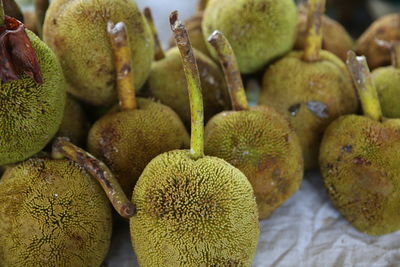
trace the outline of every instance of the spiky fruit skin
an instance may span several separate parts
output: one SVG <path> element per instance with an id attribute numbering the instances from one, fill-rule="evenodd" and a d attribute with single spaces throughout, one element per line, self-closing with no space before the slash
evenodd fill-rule
<path id="1" fill-rule="evenodd" d="M 177 115 L 170 108 L 166 106 L 148 99 L 137 98 L 138 109 L 130 111 L 118 111 L 115 109 L 97 121 L 92 127 L 89 132 L 88 139 L 88 151 L 106 163 L 111 169 L 117 178 L 126 194 L 131 197 L 133 188 L 147 164 L 155 157 L 162 153 L 175 149 L 186 148 L 189 143 L 189 136 L 183 124 Z"/>
<path id="2" fill-rule="evenodd" d="M 81 146 L 86 144 L 88 129 L 89 131 L 89 122 L 87 117 L 79 102 L 72 97 L 67 95 L 66 103 L 65 107 L 64 116 L 58 132 L 57 131 L 57 136 L 68 137 L 72 143 Z"/>
<path id="3" fill-rule="evenodd" d="M 356 46 L 356 50 L 357 54 L 366 56 L 367 61 L 370 68 L 374 69 L 380 66 L 390 65 L 391 59 L 390 50 L 385 47 L 381 46 L 377 44 L 376 40 L 382 40 L 390 42 L 392 41 L 396 41 L 400 39 L 400 14 L 397 13 L 384 16 L 375 21 L 361 36 L 357 41 Z"/>
<path id="4" fill-rule="evenodd" d="M 205 40 L 216 30 L 221 31 L 229 41 L 237 58 L 241 73 L 247 74 L 255 72 L 263 68 L 266 64 L 290 51 L 294 44 L 296 36 L 296 30 L 297 14 L 294 0 L 239 0 L 235 1 L 227 0 L 210 0 L 204 13 L 202 27 Z M 215 59 L 217 59 L 216 51 L 207 43 L 209 50 Z"/>
<path id="5" fill-rule="evenodd" d="M 259 218 L 264 219 L 268 216 L 298 190 L 303 176 L 303 161 L 301 149 L 298 139 L 295 133 L 289 126 L 286 120 L 272 108 L 261 106 L 256 106 L 247 111 L 227 111 L 214 116 L 208 123 L 205 129 L 205 154 L 224 159 L 244 173 L 252 185 L 258 208 Z"/>
<path id="6" fill-rule="evenodd" d="M 118 0 L 57 0 L 52 2 L 47 12 L 44 24 L 43 35 L 45 41 L 53 50 L 60 60 L 66 79 L 71 85 L 69 92 L 79 99 L 93 105 L 108 105 L 116 102 L 117 98 L 115 89 L 116 77 L 110 39 L 107 33 L 107 25 L 109 21 L 116 23 L 122 21 L 126 25 L 130 43 L 133 74 L 135 78 L 135 86 L 138 90 L 147 79 L 154 55 L 154 40 L 148 25 L 134 1 Z"/>
<path id="7" fill-rule="evenodd" d="M 365 117 L 353 115 L 340 117 L 327 128 L 321 145 L 320 158 L 320 164 L 324 182 L 333 203 L 349 222 L 360 231 L 364 232 L 370 235 L 381 235 L 400 230 L 400 215 L 398 211 L 400 207 L 400 153 L 400 121 L 392 119 L 381 123 Z"/>
<path id="8" fill-rule="evenodd" d="M 238 169 L 221 159 L 207 156 L 196 160 L 191 159 L 189 151 L 176 150 L 160 155 L 151 161 L 142 174 L 135 188 L 132 201 L 136 205 L 137 213 L 130 221 L 131 235 L 133 244 L 140 266 L 250 266 L 256 251 L 259 234 L 257 207 L 254 199 L 252 187 L 245 176 Z"/>
<path id="9" fill-rule="evenodd" d="M 358 102 L 355 90 L 349 74 L 343 62 L 334 55 L 326 51 L 321 51 L 321 60 L 315 62 L 309 63 L 302 60 L 303 52 L 292 52 L 284 58 L 269 67 L 263 78 L 263 86 L 259 102 L 260 103 L 274 108 L 288 119 L 290 124 L 294 129 L 299 138 L 303 153 L 305 169 L 310 169 L 318 167 L 318 151 L 323 132 L 328 125 L 339 116 L 357 111 L 358 107 Z"/>
<path id="10" fill-rule="evenodd" d="M 66 93 L 66 85 L 59 62 L 49 47 L 30 31 L 26 30 L 38 58 L 44 80 L 43 84 L 38 84 L 31 78 L 27 75 L 23 75 L 21 79 L 5 83 L 0 83 L 0 165 L 8 164 L 24 160 L 43 149 L 56 133 L 62 121 L 65 103 Z"/>
<path id="11" fill-rule="evenodd" d="M 324 15 L 322 18 L 322 29 L 323 33 L 322 48 L 334 54 L 340 58 L 345 62 L 347 58 L 347 52 L 352 49 L 353 49 L 354 43 L 353 39 L 342 25 L 336 21 Z M 295 44 L 295 50 L 303 50 L 305 45 L 305 41 L 307 28 L 307 14 L 300 11 L 298 15 L 297 30 L 297 38 Z"/>
<path id="12" fill-rule="evenodd" d="M 191 120 L 189 100 L 186 80 L 180 55 L 178 48 L 175 47 L 167 51 L 165 58 L 154 63 L 148 81 L 148 89 L 151 95 L 173 109 L 181 118 L 185 125 L 189 126 Z M 198 67 L 202 86 L 202 90 L 205 114 L 204 115 L 206 121 L 214 115 L 221 111 L 229 108 L 229 98 L 223 74 L 216 64 L 210 59 L 199 51 L 194 49 L 194 53 Z"/>
<path id="13" fill-rule="evenodd" d="M 381 105 L 382 111 L 384 116 L 388 118 L 400 118 L 400 69 L 391 66 L 387 67 L 381 67 L 376 69 L 372 72 L 372 76 L 374 80 L 378 92 L 379 100 Z"/>
<path id="14" fill-rule="evenodd" d="M 93 178 L 77 165 L 69 160 L 31 159 L 11 168 L 7 169 L 0 181 L 0 267 L 39 266 L 47 266 L 51 267 L 64 266 L 100 266 L 106 255 L 109 247 L 112 229 L 111 220 L 111 210 L 107 199 L 102 189 Z"/>

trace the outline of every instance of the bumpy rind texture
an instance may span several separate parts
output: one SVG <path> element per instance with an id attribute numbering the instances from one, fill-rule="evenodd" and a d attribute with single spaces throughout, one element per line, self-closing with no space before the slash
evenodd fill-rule
<path id="1" fill-rule="evenodd" d="M 326 51 L 321 51 L 321 60 L 316 62 L 309 63 L 302 60 L 303 52 L 292 52 L 284 58 L 269 67 L 263 78 L 263 86 L 259 102 L 261 104 L 273 107 L 280 113 L 286 117 L 298 136 L 303 153 L 305 169 L 310 169 L 318 167 L 318 150 L 323 133 L 326 127 L 334 120 L 342 115 L 355 112 L 358 108 L 358 102 L 355 89 L 352 81 L 344 63 L 337 57 L 331 53 Z"/>
<path id="2" fill-rule="evenodd" d="M 86 102 L 95 105 L 108 105 L 116 102 L 115 77 L 115 69 L 112 55 L 110 39 L 107 33 L 107 25 L 108 21 L 115 23 L 123 21 L 126 25 L 130 43 L 133 73 L 135 80 L 135 87 L 139 90 L 146 80 L 148 76 L 154 55 L 154 40 L 148 25 L 134 1 L 125 0 L 57 0 L 52 2 L 47 12 L 43 30 L 44 40 L 54 51 L 59 58 L 66 78 L 71 85 L 69 93 Z"/>
<path id="3" fill-rule="evenodd" d="M 183 69 L 181 57 L 178 48 L 175 47 L 167 51 L 165 58 L 154 63 L 148 81 L 148 89 L 152 96 L 159 100 L 164 104 L 172 108 L 181 118 L 185 125 L 189 126 L 191 121 L 189 98 L 188 94 L 186 78 Z M 213 61 L 199 51 L 195 50 L 194 51 L 198 67 L 202 86 L 202 90 L 205 114 L 204 115 L 206 121 L 214 115 L 224 110 L 229 109 L 229 97 L 222 71 L 218 67 Z"/>
<path id="4" fill-rule="evenodd" d="M 296 36 L 296 30 L 297 16 L 295 4 L 293 0 L 241 0 L 234 1 L 228 0 L 210 0 L 204 13 L 202 27 L 205 40 L 216 30 L 221 31 L 227 38 L 232 46 L 238 61 L 241 73 L 252 73 L 258 71 L 268 63 L 277 58 L 290 51 L 294 44 Z M 217 58 L 215 50 L 208 44 L 209 50 L 215 59 Z"/>
<path id="5" fill-rule="evenodd" d="M 92 177 L 74 163 L 67 160 L 31 159 L 7 170 L 0 182 L 0 267 L 45 266 L 51 267 L 68 266 L 83 266 L 87 267 L 100 266 L 106 255 L 109 247 L 112 229 L 111 220 L 111 210 L 107 199 L 102 189 Z"/>
<path id="6" fill-rule="evenodd" d="M 382 111 L 384 116 L 390 118 L 400 118 L 400 69 L 390 66 L 388 67 L 383 67 L 375 69 L 372 73 L 373 78 L 378 92 L 379 100 L 381 104 Z"/>
<path id="7" fill-rule="evenodd" d="M 24 160 L 43 149 L 56 133 L 62 121 L 65 103 L 66 93 L 66 85 L 59 62 L 53 52 L 38 37 L 28 30 L 26 30 L 37 55 L 43 76 L 44 84 L 38 84 L 29 76 L 24 74 L 21 79 L 5 83 L 0 83 L 0 165 L 8 164 Z"/>
<path id="8" fill-rule="evenodd" d="M 303 161 L 301 149 L 298 139 L 295 133 L 289 126 L 287 121 L 272 108 L 257 106 L 248 111 L 231 111 L 223 112 L 215 116 L 210 120 L 205 129 L 205 151 L 206 155 L 214 156 L 225 160 L 243 172 L 252 184 L 258 207 L 259 218 L 262 219 L 268 216 L 298 190 L 303 176 Z"/>
<path id="9" fill-rule="evenodd" d="M 188 151 L 172 151 L 161 155 L 152 160 L 142 174 L 134 190 L 133 202 L 137 208 L 137 214 L 131 219 L 130 223 L 133 246 L 141 266 L 251 266 L 255 253 L 259 235 L 257 208 L 251 185 L 246 178 L 240 171 L 221 159 L 213 157 L 204 157 L 197 160 L 192 160 Z"/>
<path id="10" fill-rule="evenodd" d="M 126 194 L 131 197 L 133 188 L 147 164 L 155 157 L 162 153 L 172 150 L 188 147 L 189 141 L 189 136 L 183 124 L 176 113 L 168 107 L 148 99 L 137 98 L 138 108 L 134 110 L 117 112 L 116 108 L 95 123 L 89 131 L 88 140 L 88 150 L 94 155 L 105 162 L 111 169 L 119 181 Z"/>
<path id="11" fill-rule="evenodd" d="M 322 47 L 323 49 L 333 53 L 344 61 L 346 61 L 347 57 L 347 52 L 352 49 L 353 49 L 354 43 L 353 39 L 342 25 L 336 21 L 324 15 L 322 18 L 322 30 L 323 34 Z M 305 41 L 307 34 L 307 16 L 305 12 L 299 12 L 298 16 L 297 33 L 297 37 L 295 45 L 295 50 L 303 50 L 305 45 Z"/>
<path id="12" fill-rule="evenodd" d="M 368 62 L 369 68 L 374 69 L 380 66 L 390 65 L 391 61 L 390 50 L 385 47 L 381 46 L 377 44 L 376 40 L 392 41 L 396 41 L 400 40 L 400 14 L 390 14 L 392 15 L 387 15 L 375 21 L 362 35 L 357 41 L 356 46 L 356 50 L 357 54 L 361 55 L 365 55 Z"/>
<path id="13" fill-rule="evenodd" d="M 383 124 L 365 117 L 351 115 L 341 117 L 330 125 L 327 129 L 321 144 L 320 159 L 321 170 L 327 190 L 335 206 L 354 227 L 361 231 L 371 235 L 381 235 L 400 230 L 400 193 L 400 120 L 388 120 Z"/>

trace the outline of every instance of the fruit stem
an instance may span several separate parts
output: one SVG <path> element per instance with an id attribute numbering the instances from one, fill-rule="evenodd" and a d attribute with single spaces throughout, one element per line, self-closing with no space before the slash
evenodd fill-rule
<path id="1" fill-rule="evenodd" d="M 155 55 L 154 59 L 157 61 L 162 59 L 165 58 L 165 54 L 161 44 L 159 38 L 156 27 L 155 26 L 151 10 L 149 7 L 145 7 L 144 12 L 143 12 L 146 19 L 151 29 L 151 31 L 153 35 L 155 43 Z"/>
<path id="2" fill-rule="evenodd" d="M 376 88 L 372 77 L 365 57 L 361 56 L 357 57 L 354 51 L 349 51 L 348 54 L 347 64 L 355 85 L 358 91 L 364 114 L 369 117 L 377 121 L 381 121 L 383 116 Z"/>
<path id="3" fill-rule="evenodd" d="M 58 137 L 54 142 L 52 148 L 52 158 L 57 159 L 67 158 L 75 162 L 83 168 L 100 183 L 107 196 L 118 213 L 125 218 L 130 218 L 136 213 L 135 207 L 127 198 L 116 179 L 110 170 L 105 164 L 94 157 L 92 155 L 69 142 L 68 138 L 62 137 Z"/>
<path id="4" fill-rule="evenodd" d="M 218 55 L 219 60 L 225 75 L 225 79 L 226 79 L 232 104 L 233 110 L 237 111 L 249 109 L 248 103 L 239 68 L 238 63 L 232 48 L 229 42 L 226 38 L 222 33 L 218 31 L 214 31 L 207 40 L 215 49 Z"/>
<path id="5" fill-rule="evenodd" d="M 190 152 L 193 159 L 197 159 L 204 156 L 204 113 L 202 93 L 199 73 L 195 57 L 194 58 L 193 50 L 185 26 L 178 19 L 178 12 L 175 11 L 170 14 L 170 23 L 177 46 L 180 51 L 181 57 L 186 78 L 188 91 L 189 95 L 191 115 L 191 150 Z"/>
<path id="6" fill-rule="evenodd" d="M 198 1 L 197 10 L 199 12 L 201 12 L 205 10 L 208 3 L 208 0 L 200 0 Z"/>
<path id="7" fill-rule="evenodd" d="M 4 9 L 3 0 L 0 0 L 0 27 L 4 26 L 5 24 L 5 13 Z"/>
<path id="8" fill-rule="evenodd" d="M 115 26 L 112 22 L 108 22 L 107 29 L 109 36 L 111 40 L 112 51 L 113 53 L 117 79 L 116 83 L 117 87 L 120 109 L 124 111 L 129 110 L 133 110 L 137 108 L 137 106 L 135 94 L 134 79 L 132 71 L 132 64 L 129 41 L 125 24 L 124 22 L 118 22 Z"/>
<path id="9" fill-rule="evenodd" d="M 306 36 L 304 52 L 303 60 L 309 62 L 314 62 L 320 60 L 320 52 L 322 45 L 322 40 L 323 36 L 322 29 L 322 17 L 324 13 L 325 9 L 325 0 L 308 0 L 307 3 L 307 36 Z"/>
<path id="10" fill-rule="evenodd" d="M 43 38 L 42 37 L 42 33 L 43 25 L 47 9 L 48 9 L 49 5 L 49 0 L 34 0 L 35 11 L 37 18 L 37 27 L 39 35 L 39 37 Z"/>
<path id="11" fill-rule="evenodd" d="M 377 39 L 375 40 L 378 46 L 386 48 L 390 50 L 391 56 L 391 62 L 393 67 L 399 69 L 400 69 L 400 41 L 387 41 L 379 39 Z"/>

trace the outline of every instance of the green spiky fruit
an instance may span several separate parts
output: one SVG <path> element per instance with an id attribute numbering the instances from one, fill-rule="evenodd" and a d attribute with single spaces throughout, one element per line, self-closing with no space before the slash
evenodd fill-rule
<path id="1" fill-rule="evenodd" d="M 130 224 L 133 246 L 141 266 L 250 266 L 256 250 L 259 233 L 257 208 L 254 200 L 252 187 L 245 176 L 237 169 L 221 159 L 213 157 L 203 157 L 196 160 L 192 159 L 189 151 L 172 151 L 161 155 L 151 161 L 142 174 L 135 188 L 132 201 L 137 206 L 137 214 L 131 218 Z"/>
<path id="2" fill-rule="evenodd" d="M 349 222 L 359 230 L 371 235 L 381 235 L 400 230 L 400 215 L 398 211 L 400 207 L 400 180 L 400 159 L 399 155 L 400 147 L 400 120 L 388 120 L 383 123 L 378 122 L 363 116 L 349 115 L 340 118 L 332 123 L 327 129 L 321 144 L 320 157 L 321 170 L 327 190 L 334 204 Z"/>
<path id="3" fill-rule="evenodd" d="M 38 37 L 28 30 L 26 30 L 39 61 L 43 77 L 43 84 L 37 84 L 32 78 L 27 75 L 23 75 L 21 79 L 5 83 L 0 83 L 0 165 L 3 165 L 24 160 L 43 149 L 56 133 L 62 120 L 64 110 L 66 94 L 66 85 L 59 62 L 53 52 Z"/>
<path id="4" fill-rule="evenodd" d="M 310 63 L 302 60 L 303 52 L 292 52 L 284 58 L 269 67 L 263 78 L 263 87 L 259 102 L 272 107 L 287 118 L 297 134 L 301 145 L 306 169 L 317 168 L 318 158 L 318 150 L 321 138 L 326 127 L 334 120 L 342 115 L 352 113 L 356 111 L 358 107 L 358 102 L 355 89 L 347 69 L 343 62 L 334 55 L 326 51 L 322 50 L 320 54 L 321 60 Z"/>
<path id="5" fill-rule="evenodd" d="M 400 118 L 400 69 L 391 66 L 387 67 L 383 67 L 375 69 L 372 73 L 373 78 L 375 83 L 381 105 L 382 111 L 384 116 L 390 118 Z"/>
<path id="6" fill-rule="evenodd" d="M 296 36 L 296 27 L 297 17 L 295 4 L 293 0 L 240 0 L 236 1 L 226 0 L 210 0 L 204 13 L 202 27 L 205 40 L 217 29 L 224 34 L 231 44 L 238 61 L 241 73 L 252 73 L 259 70 L 268 63 L 290 51 L 294 44 Z M 216 53 L 208 43 L 211 54 L 216 58 Z"/>
<path id="7" fill-rule="evenodd" d="M 14 266 L 101 266 L 109 248 L 112 228 L 111 221 L 111 212 L 108 201 L 102 189 L 92 177 L 76 164 L 68 160 L 30 159 L 12 168 L 8 168 L 0 181 L 0 267 Z"/>
<path id="8" fill-rule="evenodd" d="M 189 136 L 183 124 L 180 120 L 176 113 L 166 106 L 147 99 L 137 98 L 138 108 L 130 111 L 119 111 L 115 108 L 95 123 L 89 131 L 88 140 L 88 148 L 91 153 L 106 163 L 110 168 L 119 181 L 126 194 L 131 197 L 133 188 L 146 165 L 155 157 L 161 153 L 180 148 L 186 148 L 189 143 Z"/>
<path id="9" fill-rule="evenodd" d="M 273 109 L 261 106 L 257 106 L 248 110 L 223 112 L 215 116 L 210 120 L 205 129 L 205 154 L 222 158 L 243 172 L 252 184 L 258 207 L 258 211 L 260 219 L 266 218 L 298 190 L 303 176 L 303 160 L 298 138 L 285 119 Z"/>
<path id="10" fill-rule="evenodd" d="M 152 96 L 159 100 L 164 104 L 172 108 L 180 117 L 186 125 L 190 125 L 190 106 L 188 100 L 187 84 L 178 48 L 174 47 L 166 52 L 166 57 L 154 63 L 148 81 L 148 88 Z M 198 66 L 202 87 L 205 110 L 205 119 L 206 121 L 218 112 L 229 108 L 229 98 L 222 72 L 213 61 L 199 51 L 194 49 L 194 52 Z"/>
<path id="11" fill-rule="evenodd" d="M 123 21 L 126 25 L 130 43 L 133 71 L 135 79 L 135 88 L 140 88 L 146 80 L 149 73 L 154 54 L 154 41 L 149 27 L 134 1 L 118 0 L 57 0 L 52 2 L 47 12 L 43 32 L 45 42 L 53 49 L 60 60 L 66 79 L 71 85 L 69 93 L 82 100 L 93 105 L 108 105 L 116 102 L 115 81 L 115 70 L 110 42 L 107 33 L 107 23 Z"/>

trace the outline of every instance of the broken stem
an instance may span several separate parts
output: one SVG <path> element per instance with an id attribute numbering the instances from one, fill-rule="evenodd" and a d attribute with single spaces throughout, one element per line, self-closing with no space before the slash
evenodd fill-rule
<path id="1" fill-rule="evenodd" d="M 303 60 L 310 62 L 318 61 L 320 58 L 320 53 L 322 45 L 322 40 L 323 36 L 322 29 L 322 17 L 324 13 L 325 9 L 325 0 L 307 0 L 307 34 L 305 42 L 304 53 Z"/>
<path id="2" fill-rule="evenodd" d="M 129 110 L 133 110 L 137 108 L 135 93 L 134 80 L 132 69 L 132 62 L 129 41 L 126 28 L 124 22 L 118 22 L 115 26 L 112 22 L 108 22 L 108 33 L 111 40 L 112 51 L 114 56 L 114 60 L 116 73 L 116 83 L 118 94 L 120 109 L 124 111 Z"/>
<path id="3" fill-rule="evenodd" d="M 247 99 L 240 72 L 236 57 L 231 46 L 226 38 L 222 33 L 218 31 L 214 31 L 214 33 L 208 38 L 208 42 L 214 47 L 218 55 L 219 60 L 225 75 L 225 78 L 227 83 L 232 104 L 233 110 L 237 111 L 244 110 L 248 110 L 249 108 Z"/>
<path id="4" fill-rule="evenodd" d="M 177 46 L 180 52 L 187 83 L 187 86 L 189 95 L 191 115 L 191 154 L 193 159 L 197 159 L 204 156 L 204 113 L 202 93 L 199 73 L 195 57 L 194 56 L 192 47 L 186 30 L 182 22 L 178 20 L 178 11 L 173 11 L 170 16 L 170 23 Z"/>
<path id="5" fill-rule="evenodd" d="M 39 35 L 39 37 L 42 37 L 42 30 L 46 12 L 49 6 L 49 0 L 34 0 L 35 14 L 36 12 L 37 22 L 37 28 Z"/>
<path id="6" fill-rule="evenodd" d="M 100 183 L 110 201 L 118 213 L 125 218 L 131 218 L 135 213 L 135 207 L 128 199 L 124 193 L 117 180 L 107 166 L 87 152 L 81 149 L 70 142 L 69 142 L 68 138 L 62 137 L 58 137 L 54 142 L 52 148 L 52 158 L 57 159 L 67 158 L 75 162 L 83 168 Z"/>
<path id="7" fill-rule="evenodd" d="M 157 61 L 162 59 L 165 58 L 165 54 L 162 48 L 154 22 L 151 11 L 152 10 L 148 7 L 146 7 L 143 12 L 146 19 L 149 25 L 154 38 L 155 44 L 155 55 L 154 59 Z"/>
<path id="8" fill-rule="evenodd" d="M 369 117 L 377 121 L 381 121 L 383 116 L 376 88 L 372 77 L 365 57 L 361 56 L 357 57 L 353 51 L 349 51 L 348 54 L 347 64 L 355 85 L 358 91 L 364 114 Z"/>

